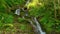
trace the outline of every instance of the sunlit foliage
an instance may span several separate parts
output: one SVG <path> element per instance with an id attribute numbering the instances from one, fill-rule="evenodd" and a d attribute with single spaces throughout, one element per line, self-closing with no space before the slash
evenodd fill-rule
<path id="1" fill-rule="evenodd" d="M 30 9 L 28 10 L 28 13 L 30 17 L 37 17 L 38 18 L 38 20 L 43 27 L 43 29 L 45 29 L 46 31 L 57 31 L 57 32 L 60 32 L 60 5 L 59 5 L 60 4 L 58 0 L 31 0 L 32 1 L 27 4 L 27 8 Z M 13 23 L 15 18 L 17 18 L 16 20 L 18 20 L 17 22 L 21 23 L 20 22 L 22 22 L 26 20 L 22 18 L 17 18 L 17 17 L 15 17 L 16 15 L 14 15 L 14 13 L 11 12 L 15 11 L 18 7 L 24 7 L 27 1 L 29 0 L 0 0 L 0 27 L 1 27 L 1 30 L 3 28 L 3 25 L 5 27 L 5 26 L 9 26 L 10 27 L 10 26 L 13 26 L 12 22 Z M 26 29 L 25 25 L 20 26 L 21 28 L 20 29 L 24 30 L 24 29 Z M 22 13 L 21 15 L 23 15 Z M 9 24 L 7 25 L 7 24 Z M 29 18 L 30 19 L 30 18 Z M 5 24 L 6 24 L 6 25 Z M 4 25 L 5 25 L 5 26 Z"/>

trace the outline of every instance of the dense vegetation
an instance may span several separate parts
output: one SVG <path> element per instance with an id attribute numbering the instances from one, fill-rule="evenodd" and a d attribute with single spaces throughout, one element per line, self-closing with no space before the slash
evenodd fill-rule
<path id="1" fill-rule="evenodd" d="M 24 8 L 24 7 L 27 7 L 29 16 L 37 17 L 38 20 L 42 26 L 42 28 L 44 29 L 44 31 L 46 31 L 46 32 L 53 32 L 54 31 L 54 32 L 60 32 L 60 2 L 59 2 L 60 0 L 32 0 L 27 5 L 25 5 L 28 0 L 0 0 L 0 29 L 2 29 L 2 28 L 5 29 L 5 28 L 8 29 L 8 28 L 12 28 L 13 30 L 14 26 L 13 26 L 14 24 L 13 23 L 16 21 L 16 22 L 19 22 L 19 23 L 25 24 L 25 25 L 22 26 L 21 27 L 20 29 L 24 30 L 24 28 L 26 29 L 26 27 L 25 26 L 26 26 L 26 22 L 27 24 L 30 24 L 26 21 L 26 19 L 23 19 L 24 18 L 18 17 L 18 18 L 16 17 L 16 15 L 14 14 L 14 12 L 18 7 Z M 21 16 L 24 15 L 24 13 L 21 13 Z M 29 18 L 27 17 L 27 18 Z M 21 11 L 22 12 L 22 11 Z M 16 18 L 17 18 L 17 19 Z M 29 19 L 30 19 L 30 18 Z M 31 29 L 30 30 L 31 30 Z"/>

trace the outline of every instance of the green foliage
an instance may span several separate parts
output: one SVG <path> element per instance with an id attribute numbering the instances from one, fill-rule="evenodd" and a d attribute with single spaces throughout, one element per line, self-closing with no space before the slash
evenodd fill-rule
<path id="1" fill-rule="evenodd" d="M 13 23 L 13 16 L 10 15 L 6 17 L 4 19 L 5 24 L 6 23 Z"/>
<path id="2" fill-rule="evenodd" d="M 32 29 L 30 25 L 28 24 L 20 24 L 19 28 L 23 31 L 27 31 L 30 30 L 31 32 Z"/>
<path id="3" fill-rule="evenodd" d="M 44 15 L 41 13 L 43 13 L 45 9 L 43 8 L 45 7 L 34 7 L 30 10 L 29 11 L 29 15 L 32 16 L 38 17 L 39 16 Z"/>
<path id="4" fill-rule="evenodd" d="M 59 27 L 60 21 L 59 18 L 57 19 L 55 18 L 55 15 L 57 13 L 59 16 L 58 11 L 56 11 L 56 13 L 55 13 L 55 10 L 57 10 L 58 9 L 58 5 L 56 0 L 56 7 L 54 8 L 54 3 L 53 0 L 50 1 L 46 0 L 46 2 L 43 2 L 44 3 L 44 6 L 33 7 L 29 10 L 29 14 L 30 16 L 34 16 L 34 17 L 41 17 L 41 19 L 39 20 L 41 24 L 45 27 L 46 30 L 48 31 L 48 30 L 53 31 L 55 29 L 55 30 L 59 30 L 60 27 Z M 56 22 L 58 25 L 56 25 Z M 57 26 L 55 27 L 55 26 Z M 56 28 L 56 27 L 58 27 Z M 57 17 L 57 16 L 56 16 Z"/>
<path id="5" fill-rule="evenodd" d="M 24 22 L 25 20 L 22 18 L 18 18 L 19 23 L 20 22 Z"/>
<path id="6" fill-rule="evenodd" d="M 4 13 L 8 10 L 12 9 L 12 8 L 12 7 L 16 7 L 17 5 L 22 6 L 24 5 L 26 1 L 24 0 L 8 0 L 10 1 L 6 0 L 0 0 L 0 12 L 4 12 Z M 13 9 L 17 9 L 15 8 L 13 8 Z"/>
<path id="7" fill-rule="evenodd" d="M 5 0 L 6 2 L 10 7 L 14 5 L 23 5 L 24 4 L 24 0 L 11 0 L 7 1 L 9 0 Z"/>
<path id="8" fill-rule="evenodd" d="M 26 25 L 22 25 L 21 24 L 20 29 L 24 31 L 25 29 L 26 31 Z"/>
<path id="9" fill-rule="evenodd" d="M 14 19 L 13 15 L 8 14 L 4 13 L 0 13 L 0 30 L 6 28 L 10 28 L 10 27 L 9 23 L 10 24 L 11 23 L 13 23 L 13 19 Z M 5 26 L 6 23 L 7 24 L 9 25 L 6 25 L 7 26 L 9 26 L 9 27 L 5 27 Z"/>
<path id="10" fill-rule="evenodd" d="M 14 19 L 13 15 L 10 15 L 2 13 L 1 15 L 0 13 L 2 23 L 13 23 L 13 19 Z"/>
<path id="11" fill-rule="evenodd" d="M 60 32 L 60 18 L 57 17 L 60 17 L 60 14 L 59 11 L 60 11 L 60 6 L 58 6 L 58 1 L 56 0 L 55 4 L 56 4 L 56 7 L 54 7 L 54 2 L 53 2 L 54 0 L 44 0 L 44 1 L 43 0 L 40 1 L 42 3 L 42 5 L 39 5 L 35 7 L 35 6 L 33 7 L 31 6 L 29 7 L 30 10 L 28 11 L 29 16 L 37 17 L 37 18 L 39 19 L 39 21 L 44 27 L 48 31 L 56 30 L 57 31 Z M 10 23 L 13 23 L 14 20 L 14 17 L 13 14 L 11 14 L 12 12 L 8 14 L 6 13 L 10 11 L 6 11 L 12 8 L 12 7 L 16 7 L 18 4 L 19 6 L 24 6 L 26 2 L 26 0 L 0 0 L 0 27 L 2 29 L 4 25 L 4 27 L 8 28 L 8 27 L 10 27 L 11 25 L 9 25 Z M 22 18 L 17 18 L 18 22 L 24 22 L 25 23 L 26 20 Z M 21 30 L 25 30 L 26 29 L 26 26 L 25 25 L 20 26 L 20 28 Z M 37 4 L 37 3 L 33 3 L 32 5 Z M 21 15 L 25 15 L 22 12 Z M 55 18 L 55 14 L 56 14 L 56 16 L 57 18 Z M 55 11 L 57 12 L 55 13 Z M 40 20 L 39 18 L 41 18 Z M 5 25 L 6 23 L 7 25 Z M 39 2 L 38 2 L 39 3 Z M 29 4 L 28 4 L 29 5 Z M 28 8 L 28 7 L 27 7 Z M 31 8 L 30 7 L 31 7 Z M 16 9 L 16 8 L 15 8 Z M 11 10 L 10 10 L 11 11 Z M 38 18 L 39 17 L 39 18 Z M 8 23 L 8 24 L 7 23 Z"/>

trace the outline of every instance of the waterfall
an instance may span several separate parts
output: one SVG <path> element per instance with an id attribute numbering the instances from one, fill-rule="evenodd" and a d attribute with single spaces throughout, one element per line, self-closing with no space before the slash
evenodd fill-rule
<path id="1" fill-rule="evenodd" d="M 31 20 L 28 20 L 33 27 L 34 28 L 35 28 L 34 32 L 38 32 L 38 30 L 36 26 L 36 24 L 35 26 Z"/>
<path id="2" fill-rule="evenodd" d="M 37 30 L 35 31 L 39 33 L 37 34 L 46 34 L 46 33 L 42 31 L 41 26 L 38 21 L 36 17 L 33 17 L 33 21 L 34 21 L 36 25 L 33 24 L 32 20 L 28 20 L 32 26 Z M 22 17 L 24 20 L 26 15 L 28 17 L 29 16 L 27 10 L 26 12 L 23 8 L 21 9 L 25 12 L 25 16 L 22 15 Z M 16 9 L 15 14 L 20 15 L 21 11 L 20 9 Z M 28 4 L 30 0 L 28 0 L 26 4 L 27 5 Z"/>
<path id="3" fill-rule="evenodd" d="M 28 20 L 32 26 L 37 30 L 34 31 L 39 33 L 37 34 L 46 34 L 46 33 L 42 31 L 41 26 L 38 21 L 36 17 L 33 17 L 33 21 L 34 21 L 36 25 L 33 24 L 32 20 Z M 20 15 L 20 9 L 16 9 L 15 14 Z M 25 19 L 24 15 L 22 18 Z M 26 17 L 26 12 L 25 15 Z M 27 15 L 28 15 L 28 14 L 27 13 Z"/>
<path id="4" fill-rule="evenodd" d="M 37 26 L 37 28 L 39 32 L 39 34 L 45 34 L 47 33 L 43 32 L 39 23 L 40 22 L 38 22 L 36 17 L 34 17 L 35 22 Z"/>

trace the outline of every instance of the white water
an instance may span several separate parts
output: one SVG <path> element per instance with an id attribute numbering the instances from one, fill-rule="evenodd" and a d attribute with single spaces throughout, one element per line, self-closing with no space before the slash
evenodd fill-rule
<path id="1" fill-rule="evenodd" d="M 37 26 L 37 28 L 39 32 L 39 34 L 45 34 L 47 33 L 43 32 L 39 23 L 40 22 L 38 22 L 36 17 L 34 17 L 35 22 Z"/>
<path id="2" fill-rule="evenodd" d="M 36 24 L 35 26 L 31 20 L 29 20 L 30 24 L 34 27 L 32 28 L 35 28 L 34 32 L 38 32 L 38 30 L 36 26 Z"/>
<path id="3" fill-rule="evenodd" d="M 46 33 L 42 31 L 41 26 L 38 21 L 36 17 L 35 16 L 33 20 L 36 24 L 35 26 L 31 20 L 27 20 L 31 23 L 29 24 L 32 24 L 34 28 L 35 27 L 37 33 L 38 31 L 38 34 L 46 34 Z M 21 13 L 20 9 L 16 9 L 15 14 L 20 15 L 20 11 Z M 28 0 L 26 4 L 27 5 L 28 4 L 30 0 Z M 28 13 L 25 13 L 25 16 L 28 16 Z M 22 18 L 26 19 L 25 18 L 24 15 Z M 23 8 L 22 10 L 24 11 Z"/>
<path id="4" fill-rule="evenodd" d="M 38 21 L 36 17 L 32 17 L 34 18 L 33 21 L 34 21 L 36 25 L 35 26 L 31 20 L 27 20 L 31 23 L 29 24 L 33 24 L 32 25 L 36 30 L 35 31 L 39 33 L 37 34 L 46 34 L 46 33 L 42 31 L 41 26 Z M 15 12 L 15 14 L 20 15 L 20 9 L 17 9 Z M 24 15 L 22 18 L 26 19 L 25 18 Z M 25 15 L 26 17 L 26 14 Z M 28 15 L 28 14 L 27 13 L 27 15 Z"/>
<path id="5" fill-rule="evenodd" d="M 16 15 L 20 15 L 20 9 L 16 9 L 15 13 Z"/>

